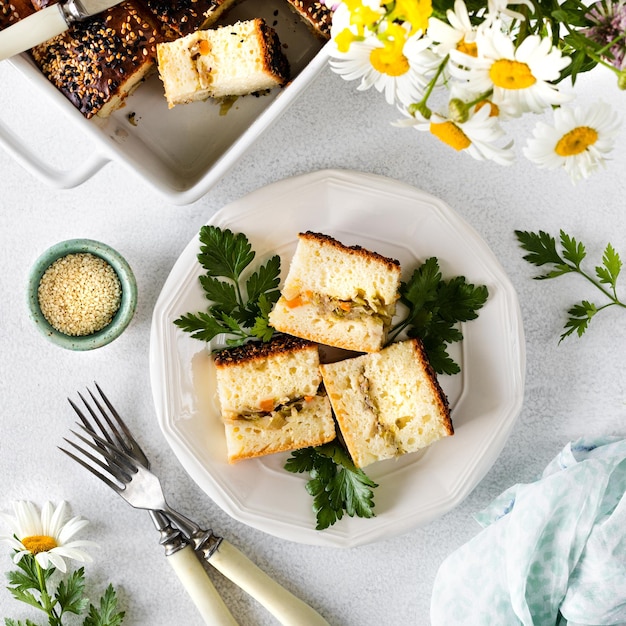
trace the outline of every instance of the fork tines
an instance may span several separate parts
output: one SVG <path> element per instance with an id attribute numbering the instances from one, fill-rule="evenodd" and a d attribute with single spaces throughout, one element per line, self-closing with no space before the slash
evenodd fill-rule
<path id="1" fill-rule="evenodd" d="M 134 438 L 130 430 L 107 397 L 97 383 L 94 383 L 101 400 L 98 399 L 90 389 L 86 389 L 97 411 L 93 407 L 80 392 L 78 394 L 90 416 L 91 420 L 87 418 L 84 412 L 68 397 L 68 401 L 80 419 L 83 427 L 90 435 L 99 435 L 111 445 L 116 453 L 121 450 L 149 469 L 149 461 Z"/>

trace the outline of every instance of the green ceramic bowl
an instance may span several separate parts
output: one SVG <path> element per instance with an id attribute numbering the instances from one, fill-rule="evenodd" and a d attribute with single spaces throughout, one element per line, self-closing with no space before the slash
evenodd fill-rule
<path id="1" fill-rule="evenodd" d="M 137 301 L 137 286 L 132 270 L 124 258 L 116 251 L 104 243 L 88 239 L 74 239 L 57 243 L 42 254 L 35 263 L 30 272 L 28 286 L 28 301 L 30 316 L 41 333 L 50 341 L 64 348 L 78 351 L 94 349 L 106 345 L 121 335 L 130 322 L 135 312 Z M 105 260 L 116 273 L 121 285 L 121 302 L 119 308 L 110 323 L 100 330 L 88 335 L 74 336 L 65 334 L 52 327 L 41 311 L 38 295 L 38 288 L 42 277 L 48 267 L 60 258 L 74 253 L 90 253 Z"/>

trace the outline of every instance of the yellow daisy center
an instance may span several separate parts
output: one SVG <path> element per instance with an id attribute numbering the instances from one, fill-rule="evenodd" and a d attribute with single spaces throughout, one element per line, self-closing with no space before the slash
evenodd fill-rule
<path id="1" fill-rule="evenodd" d="M 22 539 L 22 543 L 27 550 L 33 554 L 37 554 L 43 552 L 50 551 L 58 545 L 55 539 L 52 537 L 44 535 L 40 536 L 37 535 L 31 536 Z"/>
<path id="2" fill-rule="evenodd" d="M 500 59 L 493 63 L 489 71 L 489 75 L 494 85 L 506 89 L 515 90 L 528 88 L 535 84 L 536 80 L 527 64 L 522 62 L 505 59 Z"/>
<path id="3" fill-rule="evenodd" d="M 597 141 L 598 137 L 598 133 L 595 129 L 585 126 L 575 128 L 564 135 L 557 143 L 555 147 L 555 152 L 560 156 L 565 157 L 577 155 L 583 152 Z"/>
<path id="4" fill-rule="evenodd" d="M 433 135 L 454 149 L 458 151 L 468 148 L 471 144 L 470 140 L 467 136 L 457 125 L 450 121 L 448 121 L 441 123 L 431 123 L 429 129 Z"/>
<path id="5" fill-rule="evenodd" d="M 472 42 L 466 42 L 463 37 L 456 45 L 456 49 L 460 52 L 465 54 L 476 58 L 478 55 L 478 49 L 476 43 Z"/>
<path id="6" fill-rule="evenodd" d="M 370 61 L 372 65 L 379 73 L 391 76 L 400 76 L 408 72 L 410 68 L 408 60 L 402 52 L 403 47 L 402 42 L 400 45 L 389 39 L 382 48 L 374 48 L 370 54 Z"/>

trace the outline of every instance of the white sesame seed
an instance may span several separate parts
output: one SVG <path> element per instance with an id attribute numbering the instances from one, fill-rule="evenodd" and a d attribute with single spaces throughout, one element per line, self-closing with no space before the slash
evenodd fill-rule
<path id="1" fill-rule="evenodd" d="M 44 273 L 39 284 L 38 291 L 39 304 L 43 315 L 53 328 L 67 335 L 74 336 L 83 336 L 92 334 L 102 329 L 111 322 L 121 303 L 121 287 L 119 279 L 111 265 L 101 258 L 89 253 L 67 254 L 54 262 Z"/>

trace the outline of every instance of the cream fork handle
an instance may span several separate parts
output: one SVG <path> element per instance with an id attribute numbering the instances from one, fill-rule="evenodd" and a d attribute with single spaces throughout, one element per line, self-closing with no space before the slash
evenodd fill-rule
<path id="1" fill-rule="evenodd" d="M 267 575 L 235 547 L 223 538 L 218 547 L 208 560 L 210 564 L 254 598 L 276 617 L 283 626 L 329 626 L 328 622 L 308 605 L 299 599 Z"/>
<path id="2" fill-rule="evenodd" d="M 208 626 L 239 626 L 213 585 L 191 545 L 185 547 L 166 557 L 172 567 Z"/>

